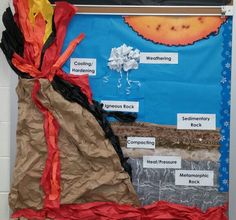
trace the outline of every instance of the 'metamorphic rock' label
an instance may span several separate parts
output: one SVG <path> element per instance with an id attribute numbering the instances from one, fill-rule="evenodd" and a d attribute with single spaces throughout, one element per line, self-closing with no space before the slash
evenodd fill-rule
<path id="1" fill-rule="evenodd" d="M 214 172 L 212 171 L 194 170 L 176 170 L 175 173 L 175 185 L 194 186 L 214 186 Z"/>

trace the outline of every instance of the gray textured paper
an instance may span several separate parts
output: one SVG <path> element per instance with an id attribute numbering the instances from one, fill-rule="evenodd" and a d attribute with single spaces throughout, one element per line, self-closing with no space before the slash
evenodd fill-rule
<path id="1" fill-rule="evenodd" d="M 207 208 L 215 206 L 223 205 L 227 200 L 227 194 L 225 193 L 218 192 L 218 188 L 217 184 L 219 164 L 215 162 L 211 161 L 192 161 L 182 160 L 182 170 L 210 170 L 214 171 L 214 187 L 192 186 L 175 186 L 175 175 L 174 177 L 175 169 L 151 169 L 143 168 L 143 163 L 141 158 L 137 159 L 131 158 L 128 160 L 132 167 L 133 172 L 132 174 L 133 184 L 143 206 L 144 205 L 154 203 L 152 202 L 163 200 L 179 204 L 182 204 L 190 206 L 195 206 L 205 211 Z"/>

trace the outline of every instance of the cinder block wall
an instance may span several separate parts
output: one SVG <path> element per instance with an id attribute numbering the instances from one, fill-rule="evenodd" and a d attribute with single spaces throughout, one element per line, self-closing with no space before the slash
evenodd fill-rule
<path id="1" fill-rule="evenodd" d="M 1 50 L 0 55 L 0 220 L 9 220 L 8 195 L 10 183 L 10 75 L 12 72 L 9 67 L 7 62 Z M 3 11 L 7 8 L 8 4 L 8 0 L 1 0 L 0 17 L 2 17 Z M 0 32 L 2 34 L 3 26 L 2 22 L 0 18 Z"/>

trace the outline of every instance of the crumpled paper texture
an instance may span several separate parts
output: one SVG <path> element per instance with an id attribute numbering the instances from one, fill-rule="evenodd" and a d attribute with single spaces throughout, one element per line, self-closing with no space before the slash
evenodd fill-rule
<path id="1" fill-rule="evenodd" d="M 52 112 L 60 124 L 59 139 L 58 143 L 60 151 L 61 173 L 61 204 L 65 204 L 82 203 L 96 201 L 110 201 L 125 204 L 139 205 L 138 199 L 133 187 L 129 176 L 121 166 L 119 158 L 109 140 L 105 138 L 104 133 L 102 129 L 93 115 L 76 103 L 72 103 L 66 100 L 52 88 L 49 81 L 45 79 L 40 79 L 41 87 L 38 97 L 42 104 Z M 43 209 L 43 199 L 44 195 L 40 186 L 40 182 L 47 155 L 47 148 L 44 135 L 43 124 L 43 117 L 32 101 L 31 96 L 34 80 L 20 79 L 17 89 L 19 99 L 18 103 L 19 107 L 17 131 L 17 154 L 9 200 L 10 206 L 13 211 L 24 208 L 39 209 Z"/>
<path id="2" fill-rule="evenodd" d="M 112 48 L 110 56 L 108 60 L 108 65 L 111 70 L 114 70 L 120 73 L 122 70 L 126 72 L 133 69 L 138 69 L 140 56 L 140 51 L 137 49 L 133 49 L 133 47 L 124 44 L 119 47 L 115 48 Z"/>
<path id="3" fill-rule="evenodd" d="M 133 184 L 141 202 L 143 206 L 144 205 L 150 204 L 156 201 L 162 200 L 179 204 L 198 207 L 204 211 L 211 207 L 222 205 L 227 202 L 227 193 L 222 193 L 218 191 L 218 175 L 219 163 L 212 161 L 196 161 L 182 160 L 182 170 L 214 170 L 214 187 L 198 186 L 175 186 L 175 169 L 151 169 L 143 168 L 143 162 L 141 158 L 130 158 L 128 162 L 131 164 L 133 170 L 132 177 Z"/>

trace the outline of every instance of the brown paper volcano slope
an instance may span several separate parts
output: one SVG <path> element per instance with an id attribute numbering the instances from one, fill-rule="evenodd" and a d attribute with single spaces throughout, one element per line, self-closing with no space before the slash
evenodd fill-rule
<path id="1" fill-rule="evenodd" d="M 168 45 L 187 45 L 192 44 L 197 41 L 206 38 L 213 33 L 217 34 L 221 25 L 225 20 L 225 18 L 217 17 L 212 16 L 212 17 L 183 17 L 175 16 L 171 17 L 161 16 L 126 16 L 124 21 L 130 25 L 134 31 L 135 31 L 140 35 L 146 39 L 158 43 Z"/>
<path id="2" fill-rule="evenodd" d="M 77 104 L 65 100 L 61 95 L 54 91 L 47 79 L 40 80 L 41 86 L 38 97 L 42 104 L 50 110 L 56 118 L 60 126 L 58 144 L 60 152 L 61 180 L 61 200 L 60 204 L 69 204 L 82 203 L 96 201 L 110 201 L 122 204 L 129 204 L 137 206 L 139 202 L 128 175 L 121 166 L 118 156 L 108 139 L 105 138 L 103 131 L 96 120 L 88 111 Z M 14 178 L 9 198 L 10 205 L 13 211 L 24 208 L 43 209 L 43 193 L 40 186 L 40 182 L 47 155 L 47 148 L 44 135 L 43 122 L 43 117 L 32 101 L 31 94 L 33 88 L 34 80 L 20 79 L 17 91 L 19 98 L 18 102 L 19 106 L 17 134 L 17 154 L 16 163 L 14 171 Z"/>

